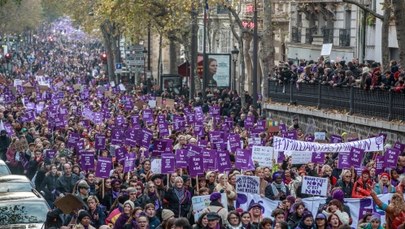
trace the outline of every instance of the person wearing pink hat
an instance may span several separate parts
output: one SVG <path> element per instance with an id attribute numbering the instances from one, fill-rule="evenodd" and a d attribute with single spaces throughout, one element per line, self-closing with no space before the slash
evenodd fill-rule
<path id="1" fill-rule="evenodd" d="M 383 174 L 382 172 L 379 178 L 379 182 L 375 185 L 374 190 L 378 196 L 379 193 L 380 194 L 394 193 L 396 192 L 395 187 L 391 184 L 390 179 L 390 177 L 388 173 L 384 172 Z"/>

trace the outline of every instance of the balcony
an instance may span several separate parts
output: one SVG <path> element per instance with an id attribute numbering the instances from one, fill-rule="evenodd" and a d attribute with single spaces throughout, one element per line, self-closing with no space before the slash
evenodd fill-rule
<path id="1" fill-rule="evenodd" d="M 349 47 L 350 45 L 350 29 L 340 29 L 339 32 L 339 46 L 344 47 Z"/>

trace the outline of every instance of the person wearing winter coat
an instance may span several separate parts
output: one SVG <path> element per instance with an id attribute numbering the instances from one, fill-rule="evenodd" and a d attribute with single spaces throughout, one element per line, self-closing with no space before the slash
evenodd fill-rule
<path id="1" fill-rule="evenodd" d="M 164 202 L 170 210 L 174 213 L 176 218 L 181 217 L 186 217 L 190 210 L 191 206 L 191 195 L 189 191 L 184 187 L 184 183 L 182 178 L 180 177 L 176 177 L 175 179 L 175 183 L 174 187 L 170 188 L 167 192 L 164 198 Z"/>
<path id="2" fill-rule="evenodd" d="M 230 211 L 227 218 L 227 222 L 228 222 L 226 226 L 227 229 L 241 229 L 241 218 L 238 212 L 234 211 Z"/>
<path id="3" fill-rule="evenodd" d="M 394 187 L 391 183 L 389 174 L 384 172 L 385 173 L 381 173 L 380 176 L 379 182 L 375 185 L 374 190 L 374 191 L 377 195 L 380 194 L 394 193 L 396 192 L 395 185 Z"/>
<path id="4" fill-rule="evenodd" d="M 86 211 L 85 210 L 81 210 L 78 215 L 77 219 L 78 225 L 77 223 L 74 227 L 73 225 L 73 229 L 97 229 L 91 225 L 91 218 L 90 214 Z"/>
<path id="5" fill-rule="evenodd" d="M 56 185 L 60 174 L 57 170 L 56 164 L 51 166 L 51 171 L 47 173 L 39 188 L 38 189 L 43 195 L 44 197 L 50 205 L 51 207 L 55 199 L 58 194 L 56 192 Z"/>
<path id="6" fill-rule="evenodd" d="M 98 198 L 96 196 L 92 195 L 87 198 L 87 204 L 89 208 L 89 210 L 88 211 L 91 217 L 91 225 L 95 227 L 95 228 L 99 228 L 101 226 L 105 224 L 106 215 L 105 212 L 105 208 L 100 205 L 99 202 Z"/>
<path id="7" fill-rule="evenodd" d="M 287 225 L 288 223 L 289 228 L 296 228 L 301 220 L 305 211 L 305 205 L 303 202 L 299 202 L 297 203 L 296 203 L 292 206 L 293 210 L 293 211 L 289 216 L 287 220 Z"/>
<path id="8" fill-rule="evenodd" d="M 129 219 L 131 215 L 132 210 L 134 209 L 134 205 L 132 201 L 128 200 L 123 204 L 123 210 L 120 214 L 118 218 L 115 222 L 113 229 L 122 229 L 126 223 Z"/>
<path id="9" fill-rule="evenodd" d="M 322 211 L 322 213 L 326 215 L 329 219 L 329 216 L 332 214 L 336 214 L 339 218 L 343 225 L 349 225 L 350 223 L 350 218 L 348 214 L 344 211 L 343 210 L 343 206 L 341 202 L 338 200 L 334 199 L 329 202 L 327 209 Z"/>
<path id="10" fill-rule="evenodd" d="M 294 228 L 296 229 L 315 229 L 313 216 L 311 212 L 309 211 L 305 211 L 302 216 L 302 218 L 299 223 L 297 227 Z"/>
<path id="11" fill-rule="evenodd" d="M 72 193 L 75 185 L 79 180 L 79 177 L 76 175 L 72 173 L 72 168 L 70 164 L 66 163 L 65 165 L 64 163 L 64 174 L 58 178 L 56 185 L 56 187 L 57 191 L 61 194 L 58 195 L 65 195 L 69 193 Z"/>
<path id="12" fill-rule="evenodd" d="M 148 218 L 149 224 L 149 228 L 151 229 L 155 229 L 160 225 L 160 221 L 159 219 L 156 215 L 155 205 L 151 203 L 150 203 L 145 206 L 144 211 L 146 215 Z"/>
<path id="13" fill-rule="evenodd" d="M 215 212 L 216 213 L 221 217 L 222 225 L 226 225 L 228 223 L 227 220 L 228 212 L 227 208 L 222 205 L 221 200 L 222 197 L 220 193 L 219 192 L 215 192 L 210 195 L 210 201 L 211 201 L 209 205 L 206 209 L 203 210 L 203 212 L 207 212 L 207 213 L 211 212 Z"/>
<path id="14" fill-rule="evenodd" d="M 370 192 L 371 194 L 373 184 L 371 179 L 370 178 L 370 172 L 368 169 L 364 169 L 361 174 L 361 177 L 354 183 L 352 193 L 352 198 L 362 198 L 370 196 Z"/>

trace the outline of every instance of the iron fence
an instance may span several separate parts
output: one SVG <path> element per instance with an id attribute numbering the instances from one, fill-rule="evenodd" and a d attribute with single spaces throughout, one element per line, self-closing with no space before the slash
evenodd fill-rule
<path id="1" fill-rule="evenodd" d="M 379 90 L 367 91 L 359 88 L 351 87 L 332 87 L 328 85 L 316 84 L 300 84 L 298 85 L 294 82 L 279 83 L 278 81 L 270 80 L 269 83 L 269 96 L 273 102 L 289 103 L 297 105 L 316 106 L 319 110 L 320 108 L 331 109 L 337 109 L 343 113 L 354 114 L 359 114 L 372 117 L 376 117 L 390 120 L 394 119 L 401 120 L 405 120 L 405 94 Z"/>

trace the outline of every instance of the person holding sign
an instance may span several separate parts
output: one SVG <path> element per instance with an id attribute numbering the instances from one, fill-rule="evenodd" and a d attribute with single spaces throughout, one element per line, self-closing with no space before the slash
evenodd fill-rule
<path id="1" fill-rule="evenodd" d="M 372 182 L 370 178 L 370 173 L 368 169 L 364 169 L 361 174 L 361 176 L 354 184 L 352 192 L 352 198 L 362 198 L 370 196 L 370 192 L 372 191 L 372 186 L 373 186 Z"/>

